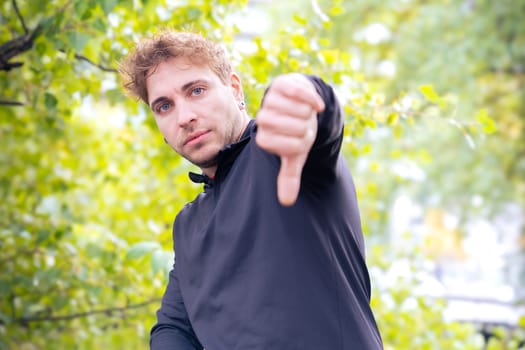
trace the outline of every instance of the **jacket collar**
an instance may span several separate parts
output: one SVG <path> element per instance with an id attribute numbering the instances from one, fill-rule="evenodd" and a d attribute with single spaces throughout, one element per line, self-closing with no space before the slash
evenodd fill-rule
<path id="1" fill-rule="evenodd" d="M 218 159 L 218 166 L 214 179 L 204 174 L 198 174 L 193 172 L 189 172 L 189 177 L 192 182 L 197 183 L 203 183 L 205 191 L 206 190 L 213 187 L 214 183 L 225 177 L 231 168 L 237 157 L 251 138 L 251 131 L 256 128 L 255 119 L 250 120 L 239 141 L 234 143 L 225 145 L 219 152 Z"/>

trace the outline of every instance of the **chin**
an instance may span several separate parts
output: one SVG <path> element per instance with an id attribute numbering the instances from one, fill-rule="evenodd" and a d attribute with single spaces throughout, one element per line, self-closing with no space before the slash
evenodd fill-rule
<path id="1" fill-rule="evenodd" d="M 218 156 L 222 146 L 216 143 L 210 144 L 209 143 L 202 145 L 196 145 L 192 152 L 185 153 L 181 155 L 188 160 L 193 164 L 201 168 L 215 166 L 217 163 Z"/>

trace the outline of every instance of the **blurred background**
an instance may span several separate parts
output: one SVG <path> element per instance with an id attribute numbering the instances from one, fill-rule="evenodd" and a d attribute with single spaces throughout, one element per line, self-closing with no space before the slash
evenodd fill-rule
<path id="1" fill-rule="evenodd" d="M 199 32 L 224 44 L 242 78 L 251 115 L 256 114 L 263 91 L 275 75 L 293 71 L 320 75 L 335 87 L 344 106 L 346 121 L 344 149 L 357 185 L 373 290 L 372 305 L 387 349 L 524 349 L 525 339 L 525 0 L 391 0 L 319 1 L 86 0 L 4 0 L 0 6 L 0 296 L 0 349 L 145 349 L 173 259 L 171 226 L 176 213 L 201 190 L 186 177 L 193 168 L 165 145 L 146 106 L 124 95 L 117 72 L 118 62 L 139 39 L 166 27 Z"/>

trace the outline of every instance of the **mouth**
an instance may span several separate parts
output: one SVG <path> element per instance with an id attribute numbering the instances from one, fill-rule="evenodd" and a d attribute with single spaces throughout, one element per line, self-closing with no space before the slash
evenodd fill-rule
<path id="1" fill-rule="evenodd" d="M 185 140 L 184 142 L 184 146 L 194 144 L 199 142 L 205 135 L 209 133 L 208 129 L 203 131 L 200 131 L 191 133 Z"/>

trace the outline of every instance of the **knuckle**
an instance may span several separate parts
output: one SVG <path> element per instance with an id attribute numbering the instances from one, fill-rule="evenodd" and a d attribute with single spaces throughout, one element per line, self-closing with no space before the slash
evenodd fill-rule
<path id="1" fill-rule="evenodd" d="M 258 132 L 256 136 L 256 142 L 261 148 L 266 149 L 268 150 L 273 148 L 274 147 L 274 143 L 268 133 L 262 133 Z"/>
<path id="2" fill-rule="evenodd" d="M 300 138 L 290 138 L 288 141 L 287 147 L 286 148 L 287 150 L 290 154 L 294 154 L 301 153 L 304 147 L 304 143 L 302 139 Z"/>
<path id="3" fill-rule="evenodd" d="M 258 126 L 266 127 L 267 126 L 271 123 L 272 119 L 272 115 L 268 110 L 267 108 L 262 108 L 257 115 L 257 122 Z"/>

